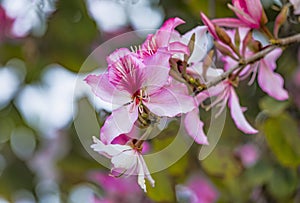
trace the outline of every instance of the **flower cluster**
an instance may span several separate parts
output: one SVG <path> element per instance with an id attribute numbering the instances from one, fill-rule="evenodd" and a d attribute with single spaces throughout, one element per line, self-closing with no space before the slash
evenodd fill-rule
<path id="1" fill-rule="evenodd" d="M 288 94 L 283 86 L 284 82 L 282 77 L 276 72 L 276 61 L 282 53 L 280 46 L 271 48 L 279 43 L 277 35 L 284 20 L 284 12 L 279 12 L 273 34 L 269 30 L 266 26 L 268 19 L 259 0 L 252 1 L 248 0 L 233 0 L 229 7 L 236 14 L 237 18 L 226 18 L 210 20 L 202 12 L 201 15 L 204 26 L 199 26 L 182 35 L 174 29 L 185 22 L 179 18 L 172 18 L 166 21 L 156 33 L 148 35 L 144 43 L 134 49 L 122 48 L 118 49 L 107 57 L 108 68 L 106 72 L 99 75 L 89 75 L 85 80 L 90 86 L 95 95 L 104 101 L 112 104 L 113 110 L 101 128 L 100 139 L 94 137 L 94 143 L 91 147 L 97 152 L 111 159 L 113 173 L 132 175 L 137 175 L 140 187 L 146 192 L 145 177 L 154 187 L 154 181 L 142 156 L 142 152 L 144 140 L 148 137 L 150 129 L 159 124 L 160 119 L 165 117 L 169 118 L 182 116 L 187 134 L 191 136 L 198 144 L 208 145 L 209 143 L 203 129 L 203 123 L 199 116 L 199 108 L 204 107 L 208 110 L 215 106 L 219 108 L 218 116 L 228 105 L 232 118 L 238 129 L 247 134 L 254 134 L 258 132 L 255 128 L 250 125 L 244 116 L 245 108 L 241 107 L 236 90 L 240 81 L 250 78 L 249 85 L 253 84 L 256 78 L 261 89 L 270 96 L 278 100 L 287 100 Z M 121 136 L 127 137 L 127 141 L 124 145 L 115 141 Z M 214 68 L 214 61 L 220 61 L 224 64 L 222 68 Z M 142 135 L 136 132 L 136 128 L 146 129 Z M 214 98 L 208 105 L 202 102 Z"/>

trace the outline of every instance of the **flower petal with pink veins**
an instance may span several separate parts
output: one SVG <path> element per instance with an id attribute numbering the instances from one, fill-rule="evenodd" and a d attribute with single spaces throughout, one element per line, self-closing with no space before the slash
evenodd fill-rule
<path id="1" fill-rule="evenodd" d="M 239 103 L 239 100 L 237 96 L 233 87 L 231 87 L 229 100 L 228 103 L 229 109 L 230 107 L 231 116 L 235 123 L 238 128 L 242 131 L 248 134 L 254 134 L 258 132 L 258 131 L 251 126 L 246 119 L 243 113 L 243 111 Z"/>
<path id="2" fill-rule="evenodd" d="M 95 75 L 88 75 L 85 79 L 85 80 L 89 86 L 90 85 L 95 95 L 104 101 L 112 104 L 119 105 L 119 106 L 127 103 L 131 101 L 131 95 L 126 91 L 122 91 L 118 90 L 109 82 L 108 77 L 108 73 L 104 73 L 97 76 Z"/>
<path id="3" fill-rule="evenodd" d="M 109 64 L 108 69 L 109 81 L 118 89 L 127 91 L 132 94 L 133 94 L 138 90 L 140 89 L 144 76 L 144 72 L 143 70 L 145 66 L 140 59 L 139 59 L 133 55 L 127 55 L 120 58 L 112 64 Z"/>
<path id="4" fill-rule="evenodd" d="M 100 136 L 101 140 L 106 144 L 110 143 L 118 136 L 122 134 L 125 134 L 130 132 L 133 126 L 135 121 L 137 120 L 138 114 L 138 110 L 137 106 L 133 103 L 125 106 L 123 106 L 113 111 L 111 115 L 107 118 L 102 128 L 101 127 Z"/>
<path id="5" fill-rule="evenodd" d="M 288 99 L 288 93 L 284 88 L 284 81 L 282 77 L 277 73 L 274 72 L 270 69 L 271 67 L 267 65 L 267 63 L 265 59 L 262 59 L 260 62 L 260 67 L 258 71 L 258 81 L 259 85 L 263 91 L 267 93 L 270 96 L 278 100 L 284 100 Z"/>
<path id="6" fill-rule="evenodd" d="M 246 24 L 242 21 L 238 19 L 234 18 L 220 18 L 218 19 L 213 19 L 212 22 L 217 25 L 220 26 L 235 28 L 236 26 L 236 28 L 241 27 L 247 27 L 247 24 Z"/>
<path id="7" fill-rule="evenodd" d="M 185 128 L 189 136 L 193 138 L 198 144 L 202 144 L 207 145 L 209 144 L 206 136 L 203 130 L 203 123 L 199 118 L 199 110 L 197 106 L 194 110 L 188 113 L 184 116 L 184 120 Z"/>
<path id="8" fill-rule="evenodd" d="M 150 111 L 158 116 L 162 116 L 173 117 L 181 113 L 186 113 L 190 111 L 194 108 L 194 102 L 192 97 L 184 94 L 179 94 L 175 91 L 177 90 L 172 90 L 172 87 L 164 87 L 150 95 L 150 101 L 144 104 L 149 108 Z"/>
<path id="9" fill-rule="evenodd" d="M 148 95 L 149 94 L 151 94 L 159 89 L 165 85 L 166 85 L 170 76 L 169 75 L 170 68 L 169 67 L 169 61 L 170 55 L 162 53 L 157 52 L 155 55 L 147 57 L 144 62 L 146 66 L 144 70 L 145 77 L 143 82 L 142 87 L 146 87 Z"/>
<path id="10" fill-rule="evenodd" d="M 106 58 L 108 64 L 110 64 L 114 63 L 121 58 L 127 55 L 129 55 L 133 54 L 129 49 L 125 48 L 119 48 L 121 49 L 117 49 Z"/>
<path id="11" fill-rule="evenodd" d="M 156 40 L 158 47 L 165 47 L 169 44 L 172 33 L 173 32 L 174 32 L 176 27 L 181 24 L 185 23 L 186 22 L 177 17 L 175 18 L 171 18 L 166 21 L 165 22 L 157 32 L 155 36 L 156 36 Z"/>

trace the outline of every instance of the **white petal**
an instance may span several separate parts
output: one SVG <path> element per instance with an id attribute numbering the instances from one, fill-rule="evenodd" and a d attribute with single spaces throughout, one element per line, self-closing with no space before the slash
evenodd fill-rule
<path id="1" fill-rule="evenodd" d="M 96 151 L 105 156 L 109 158 L 110 158 L 119 154 L 125 151 L 133 149 L 131 147 L 126 145 L 112 144 L 106 145 L 101 141 L 95 137 L 93 137 L 93 142 L 95 143 L 91 145 L 91 148 L 95 151 Z"/>

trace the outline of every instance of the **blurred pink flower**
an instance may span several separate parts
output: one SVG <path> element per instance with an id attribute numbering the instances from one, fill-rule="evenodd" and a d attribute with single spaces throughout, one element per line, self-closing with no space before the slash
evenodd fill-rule
<path id="1" fill-rule="evenodd" d="M 4 8 L 0 5 L 0 28 L 1 26 L 0 35 L 0 42 L 6 38 L 7 37 L 11 37 L 13 36 L 11 32 L 11 30 L 14 19 L 8 17 Z"/>
<path id="2" fill-rule="evenodd" d="M 257 161 L 259 158 L 259 154 L 258 150 L 256 146 L 252 144 L 246 144 L 237 148 L 236 153 L 236 154 L 241 160 L 242 164 L 246 167 L 250 167 L 254 165 Z"/>
<path id="3" fill-rule="evenodd" d="M 90 174 L 90 179 L 98 184 L 104 189 L 106 193 L 112 196 L 115 195 L 121 195 L 119 196 L 126 195 L 131 195 L 136 196 L 134 195 L 142 194 L 142 192 L 133 177 L 121 178 L 116 178 L 100 172 L 94 172 Z"/>
<path id="4" fill-rule="evenodd" d="M 193 175 L 185 185 L 177 185 L 176 187 L 176 191 L 177 201 L 181 200 L 185 202 L 196 203 L 212 203 L 217 201 L 218 197 L 218 191 L 214 188 L 210 182 L 209 182 L 204 178 L 198 175 Z"/>
<path id="5" fill-rule="evenodd" d="M 226 18 L 214 19 L 212 22 L 220 26 L 233 27 L 246 27 L 254 29 L 259 29 L 263 25 L 267 23 L 267 19 L 261 3 L 260 0 L 232 0 L 232 2 L 233 6 L 229 4 L 229 8 L 234 11 L 238 19 L 234 18 Z"/>
<path id="6" fill-rule="evenodd" d="M 190 111 L 194 108 L 193 102 L 193 98 L 188 95 L 181 93 L 168 84 L 169 82 L 169 55 L 159 52 L 146 60 L 142 61 L 137 58 L 135 53 L 130 52 L 128 49 L 123 48 L 116 51 L 109 56 L 107 60 L 109 64 L 108 72 L 98 76 L 94 75 L 89 75 L 85 80 L 92 88 L 93 92 L 101 99 L 114 105 L 118 106 L 106 120 L 101 130 L 100 135 L 101 140 L 105 143 L 111 143 L 118 135 L 129 133 L 138 117 L 138 115 L 149 111 L 159 117 L 164 116 L 173 117 L 181 113 L 186 113 Z"/>
<path id="7" fill-rule="evenodd" d="M 152 178 L 144 160 L 141 154 L 140 150 L 128 145 L 110 144 L 106 145 L 95 137 L 93 137 L 94 144 L 90 146 L 95 151 L 105 156 L 110 159 L 113 166 L 112 170 L 120 174 L 125 174 L 129 176 L 132 175 L 138 175 L 138 183 L 141 188 L 146 192 L 145 178 L 147 178 L 153 188 L 155 183 L 155 182 Z"/>

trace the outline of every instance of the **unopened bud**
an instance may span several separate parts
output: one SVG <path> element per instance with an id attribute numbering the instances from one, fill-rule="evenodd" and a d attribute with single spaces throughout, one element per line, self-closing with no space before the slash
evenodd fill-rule
<path id="1" fill-rule="evenodd" d="M 262 46 L 261 42 L 260 42 L 256 40 L 251 40 L 248 44 L 249 49 L 255 53 L 259 52 L 262 48 Z"/>
<path id="2" fill-rule="evenodd" d="M 228 45 L 230 45 L 232 43 L 230 38 L 226 32 L 225 31 L 225 30 L 216 25 L 215 28 L 217 34 L 219 39 L 224 43 Z"/>
<path id="3" fill-rule="evenodd" d="M 225 56 L 228 56 L 236 60 L 238 59 L 233 55 L 232 51 L 231 51 L 226 47 L 216 41 L 215 40 L 214 44 L 217 49 Z"/>
<path id="4" fill-rule="evenodd" d="M 240 39 L 241 41 L 240 37 L 239 30 L 240 29 L 236 28 L 235 33 L 234 39 L 235 45 L 236 47 L 240 47 Z"/>
<path id="5" fill-rule="evenodd" d="M 286 22 L 289 10 L 289 7 L 286 5 L 285 5 L 280 12 L 276 18 L 273 32 L 274 33 L 274 37 L 277 38 L 278 38 L 278 35 L 280 27 Z"/>

